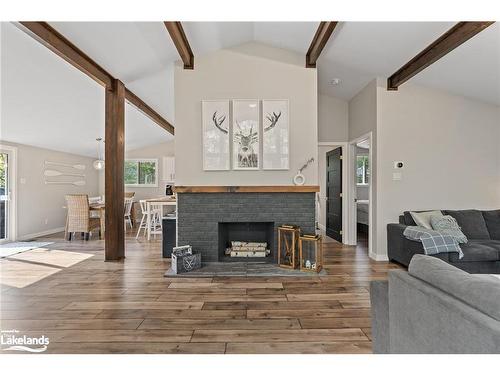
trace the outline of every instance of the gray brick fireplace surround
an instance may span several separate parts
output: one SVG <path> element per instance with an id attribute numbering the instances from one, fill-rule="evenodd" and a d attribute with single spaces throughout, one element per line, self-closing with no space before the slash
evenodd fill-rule
<path id="1" fill-rule="evenodd" d="M 219 261 L 219 223 L 225 223 L 244 222 L 255 223 L 259 222 L 274 223 L 274 235 L 272 247 L 273 261 L 276 261 L 277 236 L 276 231 L 278 226 L 284 224 L 299 225 L 304 233 L 314 233 L 315 227 L 315 193 L 309 192 L 293 192 L 263 193 L 259 192 L 243 193 L 239 192 L 205 193 L 177 193 L 177 220 L 178 242 L 179 246 L 188 244 L 192 246 L 194 251 L 202 252 L 202 262 L 212 262 Z"/>

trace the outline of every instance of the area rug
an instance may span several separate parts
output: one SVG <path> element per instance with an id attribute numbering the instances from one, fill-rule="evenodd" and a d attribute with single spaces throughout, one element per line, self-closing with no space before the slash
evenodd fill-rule
<path id="1" fill-rule="evenodd" d="M 256 277 L 260 276 L 265 277 L 271 277 L 275 276 L 280 277 L 295 277 L 320 276 L 328 275 L 324 269 L 319 273 L 301 271 L 297 269 L 294 270 L 282 268 L 274 264 L 259 262 L 213 262 L 211 263 L 203 263 L 203 266 L 199 269 L 185 273 L 177 274 L 173 273 L 171 268 L 163 275 L 166 277 L 177 277 L 181 278 L 200 277 L 232 276 L 237 277 Z"/>
<path id="2" fill-rule="evenodd" d="M 44 247 L 48 245 L 55 243 L 53 242 L 40 242 L 31 241 L 27 242 L 15 242 L 3 244 L 0 245 L 0 258 L 4 258 L 9 256 L 27 251 L 38 248 Z"/>

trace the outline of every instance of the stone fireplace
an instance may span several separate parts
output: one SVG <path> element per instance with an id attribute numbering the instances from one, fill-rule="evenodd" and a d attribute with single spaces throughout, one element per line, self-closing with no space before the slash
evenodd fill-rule
<path id="1" fill-rule="evenodd" d="M 268 262 L 277 262 L 277 227 L 284 224 L 291 224 L 300 226 L 303 233 L 315 233 L 315 194 L 320 188 L 316 186 L 251 186 L 239 187 L 229 186 L 186 187 L 180 186 L 175 188 L 177 193 L 177 242 L 179 246 L 190 244 L 195 251 L 201 252 L 203 262 L 213 262 L 229 260 L 252 261 L 264 260 L 255 258 L 239 258 L 227 259 L 223 252 L 230 240 L 269 242 L 270 255 L 264 259 Z"/>

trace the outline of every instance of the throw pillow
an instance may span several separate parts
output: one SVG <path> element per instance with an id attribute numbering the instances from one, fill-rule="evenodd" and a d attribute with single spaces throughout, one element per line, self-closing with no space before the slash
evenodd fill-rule
<path id="1" fill-rule="evenodd" d="M 433 216 L 443 216 L 441 212 L 436 210 L 437 211 L 416 212 L 411 211 L 410 213 L 413 219 L 417 225 L 428 229 L 433 229 L 430 220 L 432 215 Z"/>
<path id="2" fill-rule="evenodd" d="M 430 220 L 431 222 L 432 228 L 441 234 L 445 235 L 446 234 L 450 235 L 457 240 L 458 243 L 467 243 L 468 239 L 462 231 L 455 218 L 451 216 L 447 215 L 446 216 L 440 215 L 442 216 L 431 216 Z"/>

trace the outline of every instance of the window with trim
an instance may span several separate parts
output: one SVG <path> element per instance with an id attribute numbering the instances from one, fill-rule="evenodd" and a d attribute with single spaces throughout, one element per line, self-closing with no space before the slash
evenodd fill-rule
<path id="1" fill-rule="evenodd" d="M 369 183 L 370 172 L 369 167 L 369 159 L 368 155 L 358 155 L 357 158 L 357 167 L 356 171 L 357 171 L 356 175 L 357 179 L 357 185 L 368 185 Z"/>
<path id="2" fill-rule="evenodd" d="M 126 186 L 147 187 L 158 187 L 158 159 L 125 159 L 124 181 Z"/>

